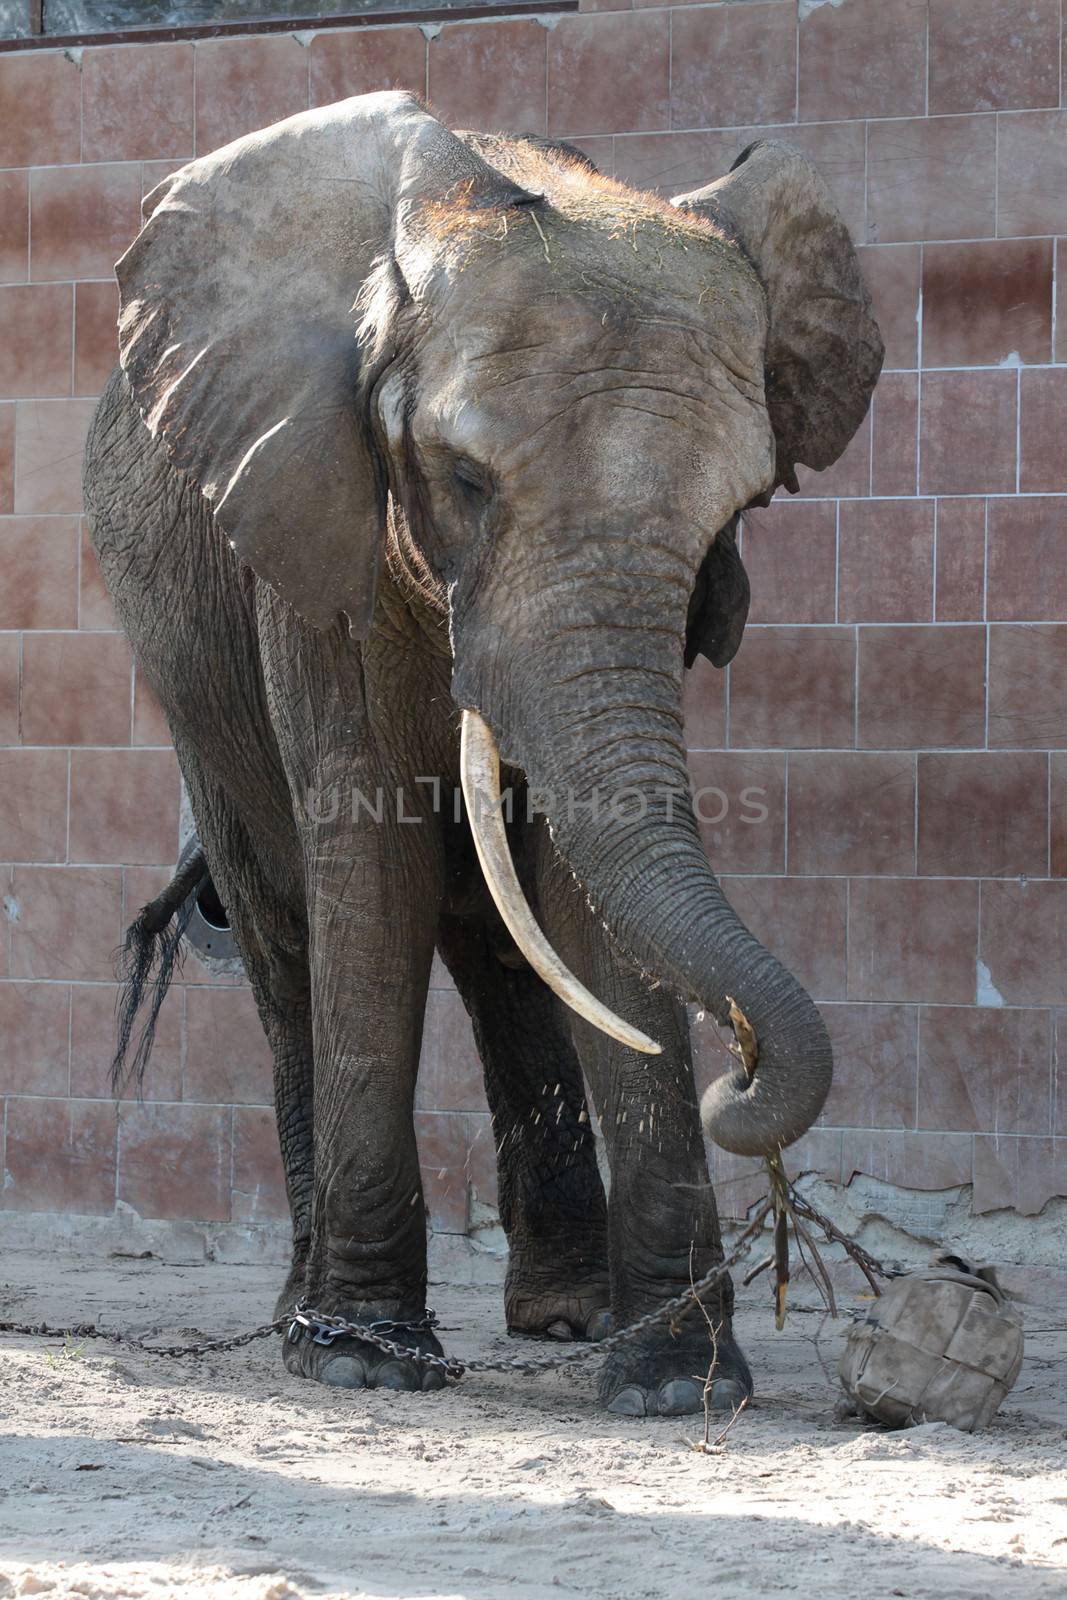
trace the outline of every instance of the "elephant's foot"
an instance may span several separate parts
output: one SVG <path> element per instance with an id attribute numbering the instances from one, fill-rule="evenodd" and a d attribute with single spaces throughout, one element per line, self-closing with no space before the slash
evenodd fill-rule
<path id="1" fill-rule="evenodd" d="M 610 1308 L 610 1291 L 606 1267 L 590 1267 L 584 1263 L 571 1266 L 558 1259 L 551 1268 L 532 1268 L 521 1252 L 512 1252 L 505 1290 L 505 1310 L 507 1327 L 510 1334 L 533 1338 L 598 1341 L 611 1332 L 613 1324 Z"/>
<path id="2" fill-rule="evenodd" d="M 445 1386 L 446 1376 L 442 1370 L 415 1360 L 392 1355 L 367 1341 L 345 1335 L 328 1344 L 317 1343 L 310 1329 L 297 1325 L 298 1330 L 283 1334 L 283 1359 L 286 1369 L 295 1375 L 333 1386 L 353 1389 L 372 1388 L 411 1392 L 438 1390 Z M 430 1354 L 443 1355 L 443 1350 L 435 1335 L 429 1330 L 414 1331 L 383 1329 L 388 1338 L 400 1345 Z M 387 1311 L 377 1310 L 370 1312 L 362 1308 L 358 1320 L 372 1321 L 390 1315 Z"/>
<path id="3" fill-rule="evenodd" d="M 751 1373 L 727 1323 L 719 1328 L 714 1349 L 707 1326 L 692 1313 L 681 1325 L 677 1334 L 672 1334 L 668 1325 L 652 1329 L 640 1338 L 619 1348 L 608 1357 L 599 1378 L 599 1397 L 609 1410 L 623 1416 L 680 1416 L 703 1412 L 708 1369 L 715 1358 L 708 1398 L 709 1411 L 730 1414 L 753 1390 Z"/>

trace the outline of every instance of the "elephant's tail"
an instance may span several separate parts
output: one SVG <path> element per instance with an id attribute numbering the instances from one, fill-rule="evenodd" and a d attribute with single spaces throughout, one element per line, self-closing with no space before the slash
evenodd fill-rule
<path id="1" fill-rule="evenodd" d="M 161 1007 L 181 958 L 181 940 L 196 907 L 196 896 L 211 877 L 202 847 L 195 836 L 189 840 L 170 883 L 157 898 L 145 905 L 128 929 L 118 959 L 122 988 L 117 1005 L 117 1040 L 111 1075 L 113 1092 L 117 1094 L 131 1077 L 140 1085 L 150 1057 Z M 130 1054 L 136 1023 L 149 990 L 148 1011 L 131 1059 Z"/>

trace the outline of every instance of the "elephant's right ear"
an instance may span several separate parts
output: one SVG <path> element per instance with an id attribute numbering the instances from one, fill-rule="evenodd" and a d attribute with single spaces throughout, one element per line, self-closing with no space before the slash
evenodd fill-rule
<path id="1" fill-rule="evenodd" d="M 143 231 L 119 263 L 121 364 L 147 426 L 200 489 L 239 556 L 316 626 L 327 627 L 345 612 L 353 634 L 365 637 L 371 625 L 384 519 L 384 484 L 357 401 L 361 372 L 354 303 L 374 261 L 390 245 L 397 208 L 403 201 L 446 197 L 458 188 L 485 204 L 511 204 L 515 188 L 466 148 L 408 93 L 366 95 L 296 116 L 198 159 L 164 181 L 148 198 Z"/>

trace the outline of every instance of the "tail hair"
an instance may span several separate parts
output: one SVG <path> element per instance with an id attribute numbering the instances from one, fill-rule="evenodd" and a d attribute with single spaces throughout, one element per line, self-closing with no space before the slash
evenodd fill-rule
<path id="1" fill-rule="evenodd" d="M 140 1090 L 154 1042 L 158 1020 L 167 991 L 182 959 L 181 941 L 195 910 L 197 894 L 211 878 L 202 847 L 194 835 L 185 847 L 171 882 L 158 897 L 144 906 L 126 933 L 124 944 L 117 958 L 122 987 L 117 1004 L 117 1044 L 111 1070 L 112 1091 L 117 1095 L 132 1078 Z M 148 1011 L 131 1059 L 130 1056 L 137 1020 L 148 995 Z"/>

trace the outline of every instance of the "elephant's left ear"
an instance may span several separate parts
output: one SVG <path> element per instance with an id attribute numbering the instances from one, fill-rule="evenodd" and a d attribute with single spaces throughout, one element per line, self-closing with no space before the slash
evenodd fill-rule
<path id="1" fill-rule="evenodd" d="M 768 411 L 776 440 L 777 481 L 796 492 L 796 463 L 822 470 L 832 464 L 843 452 L 866 413 L 883 360 L 884 348 L 851 239 L 821 176 L 800 151 L 781 141 L 757 141 L 744 150 L 726 176 L 699 190 L 674 197 L 673 204 L 708 217 L 740 244 L 761 278 L 768 304 L 765 384 Z"/>
<path id="2" fill-rule="evenodd" d="M 736 546 L 736 536 L 739 518 L 735 515 L 717 535 L 698 571 L 696 584 L 690 600 L 686 630 L 685 665 L 691 667 L 697 655 L 702 654 L 715 666 L 723 668 L 732 660 L 740 645 L 750 605 L 749 580 Z"/>

